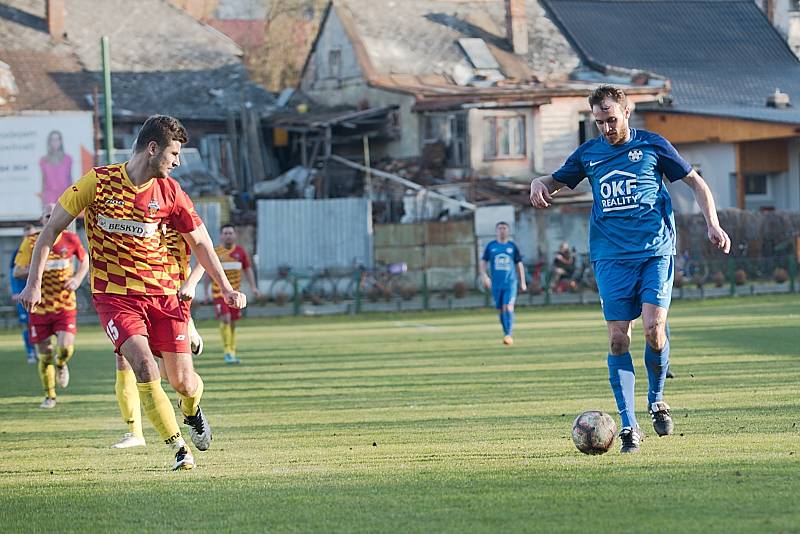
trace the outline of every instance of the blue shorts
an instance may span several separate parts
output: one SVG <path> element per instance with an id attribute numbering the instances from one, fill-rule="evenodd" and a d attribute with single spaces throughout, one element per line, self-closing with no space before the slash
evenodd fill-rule
<path id="1" fill-rule="evenodd" d="M 514 284 L 498 286 L 492 285 L 492 293 L 495 303 L 496 309 L 501 309 L 505 305 L 514 305 L 517 294 L 517 283 L 512 283 Z"/>
<path id="2" fill-rule="evenodd" d="M 671 301 L 674 272 L 674 256 L 657 256 L 632 260 L 598 260 L 593 263 L 595 278 L 598 285 L 605 321 L 632 321 L 641 315 L 643 302 L 668 309 Z"/>

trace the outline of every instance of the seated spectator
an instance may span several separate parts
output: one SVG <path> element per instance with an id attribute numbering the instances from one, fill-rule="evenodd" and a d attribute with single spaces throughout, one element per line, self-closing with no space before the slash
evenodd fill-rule
<path id="1" fill-rule="evenodd" d="M 561 279 L 571 279 L 575 271 L 575 254 L 567 242 L 563 242 L 560 246 L 555 256 L 553 263 L 550 290 L 556 290 Z"/>

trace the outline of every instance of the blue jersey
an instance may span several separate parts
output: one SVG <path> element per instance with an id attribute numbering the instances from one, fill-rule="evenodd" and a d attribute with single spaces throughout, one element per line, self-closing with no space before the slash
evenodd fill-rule
<path id="1" fill-rule="evenodd" d="M 656 133 L 631 128 L 629 141 L 621 145 L 611 145 L 601 136 L 586 142 L 570 155 L 562 167 L 551 175 L 554 179 L 574 189 L 583 179 L 589 177 L 594 199 L 590 221 L 590 252 L 592 261 L 603 259 L 634 259 L 675 254 L 675 224 L 670 196 L 662 180 L 662 174 L 672 182 L 683 178 L 691 172 L 691 167 L 667 140 Z"/>
<path id="2" fill-rule="evenodd" d="M 492 284 L 492 288 L 508 287 L 517 283 L 515 268 L 516 264 L 522 261 L 521 255 L 516 245 L 511 240 L 503 244 L 493 239 L 486 247 L 482 256 L 482 260 L 486 261 L 489 265 Z"/>

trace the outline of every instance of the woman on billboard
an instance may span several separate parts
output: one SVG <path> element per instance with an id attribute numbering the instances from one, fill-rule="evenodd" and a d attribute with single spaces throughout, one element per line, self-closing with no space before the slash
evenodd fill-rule
<path id="1" fill-rule="evenodd" d="M 61 195 L 72 183 L 71 173 L 72 169 L 72 157 L 65 153 L 61 131 L 53 130 L 48 134 L 47 149 L 47 154 L 41 158 L 39 162 L 42 176 L 42 191 L 41 196 L 43 205 L 56 203 Z"/>

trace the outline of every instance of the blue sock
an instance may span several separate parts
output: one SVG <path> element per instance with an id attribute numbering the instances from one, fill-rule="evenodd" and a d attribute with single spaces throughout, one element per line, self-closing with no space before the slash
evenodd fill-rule
<path id="1" fill-rule="evenodd" d="M 26 351 L 28 355 L 35 354 L 34 350 L 35 350 L 33 345 L 30 341 L 29 335 L 29 331 L 27 329 L 22 332 L 22 334 L 23 338 L 26 350 Z"/>
<path id="2" fill-rule="evenodd" d="M 511 336 L 513 331 L 514 316 L 514 312 L 510 311 L 506 311 L 507 317 L 506 321 L 507 325 L 507 331 L 506 335 L 507 335 Z"/>
<path id="3" fill-rule="evenodd" d="M 644 354 L 644 360 L 648 375 L 648 406 L 653 403 L 663 400 L 663 393 L 669 362 L 670 341 L 668 337 L 665 345 L 660 353 L 656 351 L 646 344 Z"/>
<path id="4" fill-rule="evenodd" d="M 508 335 L 507 333 L 508 329 L 507 322 L 506 312 L 502 311 L 499 313 L 499 317 L 500 321 L 504 334 L 504 335 Z"/>
<path id="5" fill-rule="evenodd" d="M 635 375 L 632 358 L 629 351 L 621 355 L 614 356 L 609 353 L 607 360 L 609 371 L 609 379 L 611 386 L 622 422 L 622 427 L 637 427 L 638 425 L 635 414 L 634 403 L 634 395 Z"/>

